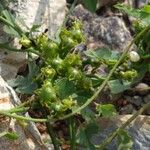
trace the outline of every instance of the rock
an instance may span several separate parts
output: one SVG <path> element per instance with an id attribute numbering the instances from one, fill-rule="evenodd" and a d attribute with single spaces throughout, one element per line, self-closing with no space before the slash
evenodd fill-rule
<path id="1" fill-rule="evenodd" d="M 126 114 L 133 114 L 131 113 L 135 112 L 135 110 L 132 104 L 129 104 L 123 107 L 121 107 L 121 109 L 119 111 L 121 115 Z"/>
<path id="2" fill-rule="evenodd" d="M 136 95 L 132 97 L 126 96 L 126 100 L 128 101 L 132 104 L 138 107 L 142 105 L 142 98 L 140 96 Z"/>
<path id="3" fill-rule="evenodd" d="M 0 140 L 0 150 L 40 150 L 47 150 L 48 148 L 46 147 L 41 139 L 41 138 L 40 134 L 35 125 L 33 122 L 28 122 L 27 126 L 25 127 L 23 127 L 19 121 L 17 121 L 14 119 L 10 119 L 7 117 L 5 118 L 1 116 L 0 121 L 1 121 L 0 128 L 0 132 L 11 130 L 11 131 L 16 133 L 19 137 L 17 140 L 13 141 L 9 140 L 4 137 L 1 137 Z M 13 89 L 0 77 L 0 110 L 8 110 L 11 108 L 12 108 L 20 103 L 20 101 Z M 25 116 L 29 116 L 26 112 Z M 51 150 L 53 149 L 51 145 L 51 148 L 48 149 Z"/>
<path id="4" fill-rule="evenodd" d="M 150 0 L 136 0 L 134 3 L 134 4 L 137 8 L 141 8 L 142 7 L 146 4 L 150 3 Z"/>
<path id="5" fill-rule="evenodd" d="M 150 101 L 150 94 L 149 94 L 147 95 L 143 98 L 143 100 L 146 104 L 147 103 Z"/>
<path id="6" fill-rule="evenodd" d="M 14 1 L 9 3 L 9 6 L 11 10 L 15 13 L 16 18 L 20 18 L 24 20 L 25 24 L 30 28 L 34 25 L 41 25 L 39 29 L 40 33 L 46 31 L 44 30 L 48 29 L 48 33 L 50 37 L 54 37 L 54 35 L 58 29 L 62 24 L 65 17 L 66 0 L 56 0 L 58 1 L 53 0 L 49 1 L 45 0 L 41 1 L 42 0 L 16 0 Z M 1 70 L 0 74 L 5 80 L 9 80 L 10 79 L 15 78 L 16 75 L 18 70 L 22 64 L 24 64 L 27 58 L 27 57 L 26 53 L 18 53 L 10 52 L 6 55 L 4 50 L 0 50 L 0 70 Z M 0 32 L 0 40 L 5 42 L 8 41 L 9 37 L 4 32 Z M 18 42 L 14 41 L 12 45 L 15 46 L 17 45 L 19 48 Z M 0 25 L 0 31 L 2 31 L 2 25 Z"/>
<path id="7" fill-rule="evenodd" d="M 149 85 L 145 83 L 139 83 L 136 87 L 135 85 L 135 89 L 140 95 L 144 95 L 148 94 L 149 90 Z"/>
<path id="8" fill-rule="evenodd" d="M 132 138 L 134 143 L 133 144 L 132 150 L 149 150 L 150 146 L 150 126 L 150 116 L 146 116 L 140 115 L 126 128 L 129 134 Z M 127 121 L 132 115 L 120 115 L 115 118 L 109 119 L 99 119 L 98 124 L 99 124 L 101 129 L 100 133 L 93 137 L 93 141 L 96 145 L 97 144 L 101 143 L 104 139 L 108 137 L 108 135 L 114 131 L 115 131 L 116 128 Z M 116 140 L 112 140 L 114 141 L 109 145 L 108 145 L 107 149 L 110 150 L 114 150 L 118 149 L 117 146 L 117 142 Z"/>
<path id="9" fill-rule="evenodd" d="M 82 5 L 77 5 L 73 12 L 73 16 L 74 16 L 83 21 L 84 31 L 85 34 L 88 38 L 88 44 L 91 38 L 93 41 L 98 42 L 101 46 L 99 47 L 104 47 L 104 44 L 107 48 L 108 46 L 111 48 L 116 50 L 121 51 L 127 46 L 132 39 L 130 32 L 122 19 L 116 16 L 112 16 L 106 17 L 98 16 L 92 13 L 85 9 L 84 9 Z"/>

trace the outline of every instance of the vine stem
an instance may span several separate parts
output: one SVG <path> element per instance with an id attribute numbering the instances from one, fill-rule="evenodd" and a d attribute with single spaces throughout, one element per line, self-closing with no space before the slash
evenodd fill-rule
<path id="1" fill-rule="evenodd" d="M 146 104 L 139 110 L 131 117 L 120 127 L 118 129 L 117 128 L 115 132 L 111 133 L 108 137 L 108 138 L 105 139 L 102 143 L 103 144 L 97 145 L 96 144 L 97 150 L 101 150 L 105 149 L 105 148 L 108 144 L 112 142 L 112 141 L 117 135 L 121 129 L 125 129 L 136 117 L 140 115 L 146 110 L 149 108 L 150 108 L 150 102 Z"/>
<path id="2" fill-rule="evenodd" d="M 46 124 L 47 130 L 51 138 L 52 142 L 54 146 L 54 149 L 56 150 L 60 150 L 59 145 L 54 132 L 52 127 L 50 123 L 48 122 L 46 122 Z"/>
<path id="3" fill-rule="evenodd" d="M 69 128 L 70 138 L 71 146 L 71 150 L 76 150 L 76 127 L 75 118 L 74 117 L 70 117 L 68 120 L 69 124 Z"/>
<path id="4" fill-rule="evenodd" d="M 6 116 L 17 119 L 18 120 L 32 121 L 35 122 L 48 122 L 48 119 L 42 119 L 36 118 L 26 117 L 19 115 L 13 114 L 15 113 L 12 114 L 7 111 L 1 110 L 0 113 L 1 115 Z"/>
<path id="5" fill-rule="evenodd" d="M 107 83 L 110 79 L 116 69 L 126 55 L 127 53 L 130 49 L 133 44 L 138 40 L 146 33 L 150 30 L 150 25 L 148 26 L 141 31 L 131 42 L 124 50 L 124 51 L 120 58 L 114 66 L 110 72 L 107 77 L 98 89 L 93 95 L 92 97 L 87 100 L 84 104 L 75 110 L 71 113 L 66 115 L 61 118 L 57 119 L 59 120 L 63 120 L 68 118 L 74 115 L 79 112 L 86 107 L 96 98 L 106 85 Z M 55 119 L 54 121 L 56 121 Z"/>

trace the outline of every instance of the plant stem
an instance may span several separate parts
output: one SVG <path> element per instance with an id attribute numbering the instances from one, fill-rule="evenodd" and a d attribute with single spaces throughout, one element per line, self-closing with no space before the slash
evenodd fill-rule
<path id="1" fill-rule="evenodd" d="M 30 108 L 28 107 L 20 107 L 18 108 L 14 108 L 7 111 L 8 113 L 12 113 L 25 112 Z"/>
<path id="2" fill-rule="evenodd" d="M 114 66 L 106 78 L 98 89 L 91 98 L 90 98 L 81 106 L 71 113 L 66 115 L 61 118 L 57 119 L 59 120 L 63 120 L 68 118 L 74 115 L 79 112 L 90 104 L 99 94 L 107 84 L 107 83 L 110 79 L 116 69 L 121 62 L 123 60 L 127 53 L 130 49 L 133 44 L 138 40 L 146 33 L 150 30 L 150 25 L 148 26 L 139 33 L 131 42 L 124 50 L 124 51 L 120 58 Z M 54 121 L 56 121 L 55 119 Z"/>
<path id="3" fill-rule="evenodd" d="M 116 130 L 116 131 L 112 133 L 107 137 L 109 138 L 107 138 L 102 142 L 103 143 L 98 146 L 96 144 L 96 146 L 98 150 L 102 150 L 105 149 L 105 148 L 108 144 L 112 142 L 112 141 L 117 135 L 121 129 L 125 129 L 135 118 L 141 114 L 146 110 L 149 108 L 150 108 L 150 102 L 146 104 L 139 110 L 134 114 L 133 115 L 133 116 L 126 121 L 122 126 L 117 129 Z"/>
<path id="4" fill-rule="evenodd" d="M 51 122 L 46 122 L 46 124 L 47 130 L 50 136 L 55 150 L 60 150 L 58 140 L 57 142 L 56 136 L 50 123 Z"/>
<path id="5" fill-rule="evenodd" d="M 6 135 L 7 135 L 8 132 L 4 131 L 5 132 L 0 133 L 0 138 Z"/>
<path id="6" fill-rule="evenodd" d="M 51 126 L 52 122 L 49 121 L 49 122 L 44 123 L 46 124 L 46 126 L 47 130 L 50 137 L 52 141 L 53 147 L 54 145 L 54 150 L 60 150 L 59 144 L 57 138 L 57 137 L 54 132 L 53 129 L 52 124 Z M 46 108 L 42 106 L 40 107 L 42 107 L 42 111 L 43 117 L 47 118 L 47 121 L 48 119 L 49 115 L 48 117 L 49 112 L 50 111 Z"/>
<path id="7" fill-rule="evenodd" d="M 18 120 L 32 121 L 35 122 L 48 122 L 48 119 L 44 119 L 36 118 L 26 117 L 14 114 L 12 114 L 7 111 L 2 111 L 1 109 L 0 113 L 1 115 L 10 117 L 14 118 Z"/>
<path id="8" fill-rule="evenodd" d="M 73 117 L 70 117 L 69 120 L 69 128 L 70 138 L 71 146 L 71 150 L 76 150 L 76 126 L 75 121 Z"/>

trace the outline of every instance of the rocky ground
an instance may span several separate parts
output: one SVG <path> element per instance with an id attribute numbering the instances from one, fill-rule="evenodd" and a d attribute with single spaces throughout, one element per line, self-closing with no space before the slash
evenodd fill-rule
<path id="1" fill-rule="evenodd" d="M 83 23 L 84 28 L 84 32 L 87 38 L 87 42 L 86 45 L 87 49 L 94 49 L 98 48 L 107 47 L 122 52 L 123 50 L 133 38 L 134 31 L 131 26 L 131 18 L 123 15 L 112 8 L 111 5 L 105 5 L 110 2 L 100 0 L 104 2 L 103 5 L 98 6 L 97 14 L 94 14 L 85 9 L 82 5 L 78 4 L 74 9 L 72 14 L 69 18 L 69 20 L 73 20 L 76 18 L 80 19 Z M 116 119 L 107 122 L 108 129 L 101 134 L 97 135 L 95 141 L 99 141 L 105 137 L 118 126 L 129 118 L 127 114 L 131 115 L 139 109 L 146 103 L 150 101 L 150 91 L 130 90 L 125 92 L 114 97 L 108 92 L 104 93 L 101 98 L 100 96 L 97 101 L 104 103 L 111 103 L 115 104 L 119 114 L 124 116 L 120 116 Z M 149 150 L 150 132 L 150 123 L 149 121 L 150 109 L 143 114 L 145 116 L 139 116 L 132 125 L 128 129 L 129 132 L 135 140 L 135 143 L 133 149 L 136 150 Z M 0 53 L 0 63 L 1 75 L 7 82 L 7 80 L 15 77 L 17 73 L 19 68 L 26 62 L 26 56 L 21 54 L 22 55 L 10 54 L 6 55 L 5 51 L 1 50 Z M 53 14 L 51 19 L 54 19 L 58 21 L 52 21 L 51 25 L 55 28 L 51 29 L 56 31 L 56 23 L 58 28 L 61 24 L 64 17 L 65 12 L 61 10 L 65 10 L 66 2 L 61 0 L 50 6 L 51 9 L 53 9 Z M 59 122 L 61 123 L 56 123 L 55 128 L 56 130 L 60 129 L 58 135 L 62 138 L 66 136 L 66 128 L 64 122 Z M 45 127 L 42 123 L 37 123 L 36 126 L 39 130 L 45 142 L 49 140 L 47 132 Z M 150 77 L 148 74 L 142 81 L 133 87 L 133 89 L 138 86 L 142 85 L 146 86 L 150 86 Z M 20 12 L 23 6 L 25 11 L 20 13 L 26 16 L 26 12 L 27 12 L 37 5 L 33 0 L 31 9 L 24 5 L 18 6 Z M 134 5 L 136 7 L 141 7 L 148 1 L 144 0 L 137 0 L 135 4 L 130 2 L 130 5 Z M 0 90 L 0 100 L 6 97 L 4 89 L 4 85 L 1 85 Z M 40 112 L 32 111 L 31 110 L 30 115 L 34 117 L 40 116 Z M 34 16 L 30 16 L 29 12 L 26 17 L 27 23 L 31 24 L 32 18 Z M 69 150 L 69 145 L 63 145 L 62 150 Z M 108 149 L 112 150 L 116 149 L 115 144 L 112 144 Z M 36 22 L 42 22 L 40 17 L 34 20 Z M 1 31 L 0 38 L 6 38 L 2 32 Z M 44 21 L 48 20 L 47 16 L 48 11 L 45 16 Z M 104 124 L 104 120 L 100 120 L 99 124 Z M 36 143 L 30 142 L 40 147 L 42 147 Z M 32 13 L 37 17 L 37 12 Z M 45 8 L 47 7 L 42 5 L 41 9 Z M 6 93 L 12 96 L 8 90 Z M 35 149 L 31 145 L 29 149 Z M 43 11 L 40 11 L 39 14 L 43 14 Z M 12 142 L 9 146 L 9 143 L 7 147 L 11 147 Z M 58 18 L 59 14 L 61 14 L 61 18 Z M 41 30 L 44 30 L 45 26 L 43 26 Z M 69 0 L 67 1 L 71 3 L 73 1 Z M 133 46 L 133 49 L 136 49 L 136 46 Z M 53 149 L 50 145 L 49 149 Z M 0 103 L 0 106 L 5 106 Z M 0 148 L 0 150 L 6 150 L 4 149 Z M 124 1 L 127 3 L 130 1 Z M 0 140 L 0 143 L 4 142 Z M 31 4 L 29 1 L 29 5 Z M 24 137 L 25 139 L 28 137 Z M 26 149 L 25 147 L 22 149 Z"/>

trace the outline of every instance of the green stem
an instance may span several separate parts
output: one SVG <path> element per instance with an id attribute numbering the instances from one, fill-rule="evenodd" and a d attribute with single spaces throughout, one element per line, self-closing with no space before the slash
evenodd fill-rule
<path id="1" fill-rule="evenodd" d="M 22 107 L 18 108 L 15 108 L 8 110 L 8 113 L 14 113 L 25 112 L 30 108 L 28 107 Z"/>
<path id="2" fill-rule="evenodd" d="M 58 140 L 57 142 L 56 136 L 50 123 L 51 122 L 46 122 L 46 124 L 47 130 L 51 138 L 52 142 L 54 146 L 54 150 L 60 150 Z"/>
<path id="3" fill-rule="evenodd" d="M 79 112 L 90 104 L 99 94 L 107 84 L 107 83 L 110 79 L 116 69 L 121 62 L 124 58 L 129 50 L 130 50 L 131 46 L 135 43 L 135 41 L 139 40 L 142 36 L 150 30 L 150 25 L 148 26 L 137 35 L 125 49 L 123 53 L 120 58 L 114 66 L 106 78 L 98 89 L 91 98 L 88 99 L 82 106 L 78 108 L 74 111 L 71 113 L 66 115 L 61 118 L 57 119 L 59 120 L 63 120 L 68 118 L 74 115 Z"/>
<path id="4" fill-rule="evenodd" d="M 69 128 L 70 138 L 71 146 L 71 150 L 76 150 L 76 126 L 75 121 L 73 117 L 70 117 L 69 120 Z"/>
<path id="5" fill-rule="evenodd" d="M 0 138 L 6 135 L 7 135 L 8 132 L 4 131 L 5 132 L 0 133 Z"/>
<path id="6" fill-rule="evenodd" d="M 52 141 L 53 147 L 54 145 L 54 150 L 60 150 L 59 143 L 57 139 L 57 137 L 54 132 L 53 130 L 52 123 L 54 122 L 49 122 L 51 121 L 47 122 L 46 123 L 46 127 L 49 135 Z M 48 109 L 42 106 L 40 107 L 42 107 L 42 111 L 43 117 L 47 118 L 48 121 L 48 119 L 49 110 L 46 110 Z"/>
<path id="7" fill-rule="evenodd" d="M 12 114 L 7 111 L 2 111 L 1 109 L 0 114 L 1 115 L 6 116 L 17 119 L 18 120 L 32 121 L 35 122 L 48 122 L 48 119 L 42 119 L 36 118 L 26 117 L 14 114 Z"/>
<path id="8" fill-rule="evenodd" d="M 103 143 L 98 146 L 96 144 L 96 146 L 98 150 L 102 150 L 105 149 L 106 146 L 112 142 L 112 141 L 118 134 L 121 129 L 125 129 L 136 117 L 140 115 L 146 110 L 150 108 L 150 102 L 146 104 L 139 110 L 130 118 L 120 127 L 114 132 L 109 135 L 108 138 L 107 138 L 102 142 Z"/>

